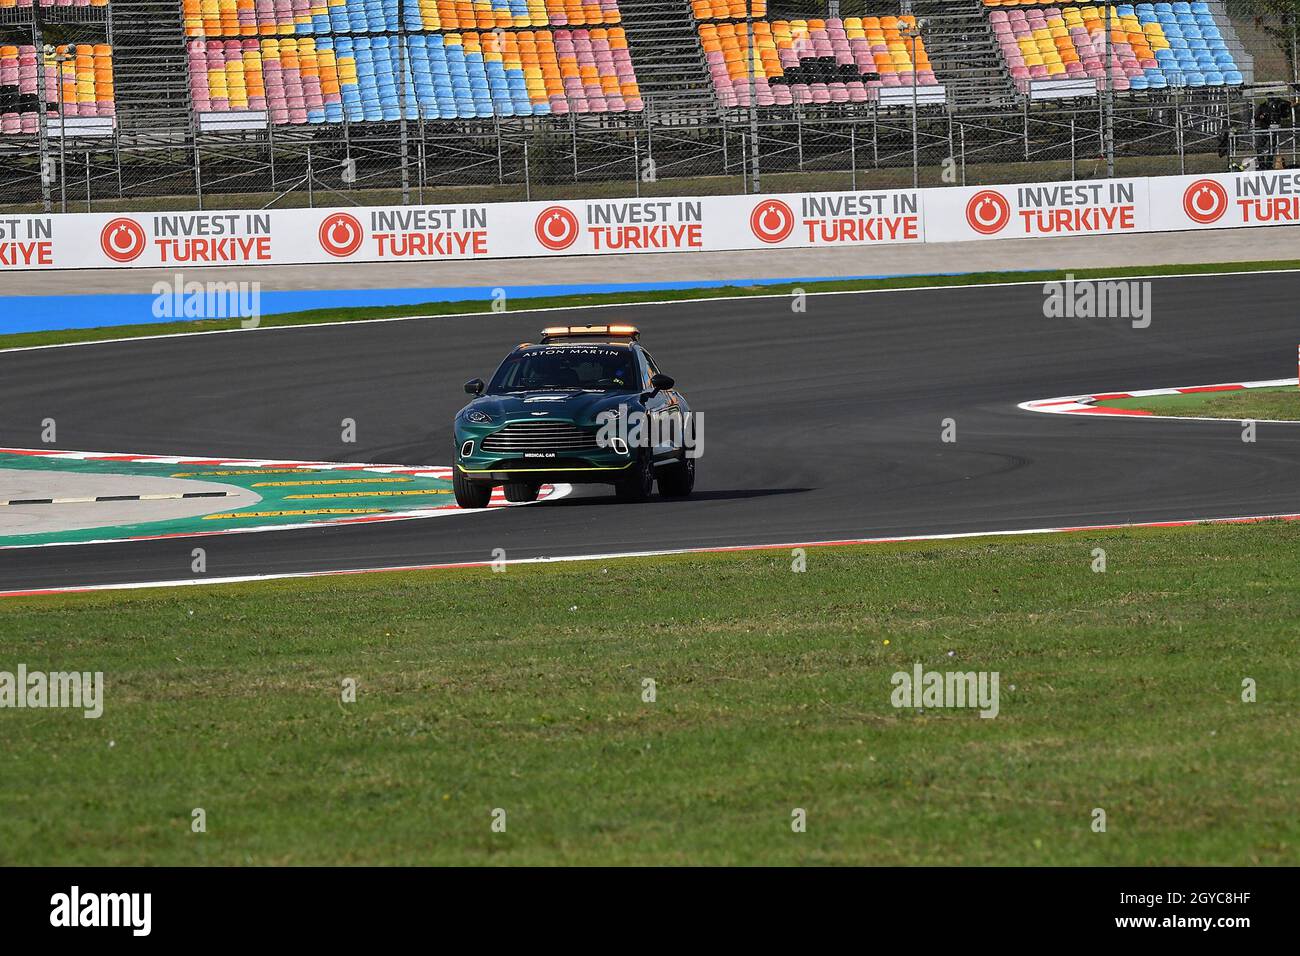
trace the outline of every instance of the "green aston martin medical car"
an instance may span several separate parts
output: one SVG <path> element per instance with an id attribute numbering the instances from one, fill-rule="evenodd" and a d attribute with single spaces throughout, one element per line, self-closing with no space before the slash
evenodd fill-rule
<path id="1" fill-rule="evenodd" d="M 543 484 L 611 484 L 620 500 L 638 500 L 651 495 L 656 481 L 661 495 L 683 498 L 693 491 L 697 459 L 702 450 L 702 424 L 669 376 L 662 374 L 639 340 L 639 331 L 630 325 L 593 325 L 546 328 L 539 344 L 522 344 L 506 357 L 487 385 L 475 378 L 464 387 L 475 398 L 457 414 L 454 424 L 455 444 L 454 491 L 457 504 L 465 508 L 487 507 L 494 487 L 502 484 L 507 502 L 535 501 Z"/>

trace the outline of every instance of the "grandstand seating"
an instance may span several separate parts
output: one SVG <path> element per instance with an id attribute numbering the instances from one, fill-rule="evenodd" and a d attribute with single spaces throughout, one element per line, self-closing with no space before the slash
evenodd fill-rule
<path id="1" fill-rule="evenodd" d="M 414 34 L 407 37 L 409 62 L 405 93 L 407 118 L 456 119 L 494 116 L 637 111 L 643 109 L 622 30 L 615 29 Z M 197 112 L 268 110 L 273 123 L 282 124 L 400 120 L 402 95 L 397 86 L 401 60 L 397 36 L 333 36 L 306 38 L 191 41 L 189 52 L 192 98 Z"/>
<path id="2" fill-rule="evenodd" d="M 110 0 L 34 0 L 0 0 L 0 10 L 20 8 L 44 7 L 106 7 Z"/>
<path id="3" fill-rule="evenodd" d="M 912 41 L 902 36 L 900 29 L 911 25 L 912 17 L 881 16 L 796 20 L 754 20 L 754 57 L 755 93 L 759 106 L 811 103 L 862 103 L 878 97 L 881 87 L 939 87 L 922 41 L 917 40 L 916 61 L 912 61 Z M 699 34 L 719 101 L 725 106 L 749 106 L 750 72 L 747 64 L 750 45 L 743 0 L 737 4 L 726 0 L 693 0 L 692 6 L 699 25 Z M 867 78 L 867 74 L 879 74 L 879 79 Z"/>
<path id="4" fill-rule="evenodd" d="M 350 34 L 398 31 L 398 0 L 181 0 L 187 37 L 235 37 L 316 34 Z M 611 25 L 621 21 L 617 0 L 413 0 L 405 5 L 404 30 L 416 31 L 488 30 L 522 28 Z"/>
<path id="5" fill-rule="evenodd" d="M 1124 3 L 1112 8 L 1110 68 L 1114 90 L 1161 90 L 1169 86 L 1214 87 L 1241 85 L 1244 78 L 1207 3 Z M 1046 6 L 1021 0 L 983 0 L 989 9 L 992 26 L 1013 79 L 1024 90 L 1030 82 L 1060 79 L 1105 79 L 1105 10 L 1102 4 L 1085 3 L 1066 6 Z"/>
<path id="6" fill-rule="evenodd" d="M 185 31 L 191 38 L 188 53 L 191 99 L 200 114 L 266 109 L 275 125 L 400 120 L 404 96 L 406 118 L 451 119 L 578 113 L 637 112 L 643 107 L 616 0 L 410 0 L 401 21 L 397 0 L 183 0 Z M 399 30 L 406 30 L 407 68 L 403 73 Z"/>
<path id="7" fill-rule="evenodd" d="M 112 117 L 115 111 L 111 51 L 108 44 L 79 44 L 75 57 L 58 64 L 53 57 L 47 59 L 43 95 L 41 90 L 40 55 L 33 45 L 0 45 L 0 134 L 36 133 L 38 128 L 40 111 L 43 101 L 50 119 L 59 117 L 61 95 L 63 114 L 68 117 Z M 60 54 L 66 52 L 66 47 L 56 48 Z"/>
<path id="8" fill-rule="evenodd" d="M 458 120 L 510 116 L 639 112 L 644 106 L 618 0 L 410 0 L 400 7 L 398 0 L 178 0 L 170 36 L 183 29 L 188 72 L 170 72 L 182 86 L 166 99 L 171 124 L 190 106 L 200 114 L 263 112 L 277 125 L 389 121 L 407 119 Z M 701 103 L 744 107 L 750 102 L 748 15 L 754 18 L 754 88 L 758 105 L 866 103 L 914 87 L 943 93 L 923 42 L 903 36 L 913 17 L 888 15 L 793 19 L 770 18 L 764 0 L 683 0 L 672 4 L 647 2 L 638 10 L 637 54 L 666 100 L 691 87 Z M 987 50 L 986 74 L 1006 86 L 1006 74 L 1022 91 L 1058 80 L 1095 81 L 1105 77 L 1104 3 L 1091 0 L 1053 6 L 1039 0 L 967 0 L 957 40 L 977 29 Z M 1244 78 L 1211 4 L 1203 2 L 1115 4 L 1110 70 L 1117 91 L 1239 86 Z M 0 36 L 0 134 L 35 133 L 41 108 L 54 117 L 61 89 L 69 117 L 113 117 L 116 113 L 112 52 L 107 43 L 79 43 L 75 61 L 49 66 L 42 90 L 40 54 L 31 46 Z M 138 74 L 137 112 L 147 111 L 151 61 L 134 47 L 120 82 Z M 0 10 L 48 7 L 107 7 L 110 0 L 0 0 Z M 671 29 L 641 23 L 651 16 Z M 672 71 L 694 77 L 674 83 Z"/>
<path id="9" fill-rule="evenodd" d="M 700 21 L 713 20 L 742 20 L 747 18 L 747 7 L 752 6 L 752 16 L 757 19 L 765 18 L 767 14 L 767 5 L 766 0 L 733 0 L 691 0 L 691 5 L 696 19 Z"/>

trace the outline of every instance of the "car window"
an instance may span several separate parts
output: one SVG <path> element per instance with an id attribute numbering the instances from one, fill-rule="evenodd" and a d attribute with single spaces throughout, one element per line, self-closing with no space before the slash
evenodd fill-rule
<path id="1" fill-rule="evenodd" d="M 553 389 L 561 390 L 574 389 L 595 391 L 628 392 L 636 390 L 641 371 L 632 350 L 626 347 L 597 344 L 545 345 L 519 350 L 508 357 L 497 370 L 487 390 L 488 394 Z"/>
<path id="2" fill-rule="evenodd" d="M 640 348 L 640 353 L 643 360 L 644 373 L 643 374 L 643 388 L 650 389 L 650 378 L 659 372 L 650 354 L 644 348 Z"/>

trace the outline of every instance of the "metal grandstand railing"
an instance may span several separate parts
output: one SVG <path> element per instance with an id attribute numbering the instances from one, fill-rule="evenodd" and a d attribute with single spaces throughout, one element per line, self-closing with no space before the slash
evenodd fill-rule
<path id="1" fill-rule="evenodd" d="M 959 104 L 983 106 L 1014 105 L 1018 97 L 1001 63 L 982 0 L 916 0 L 911 6 L 916 15 L 926 21 L 925 35 L 930 57 L 951 99 Z"/>
<path id="2" fill-rule="evenodd" d="M 636 0 L 630 3 L 622 3 L 623 19 L 630 43 L 639 53 L 636 63 L 638 80 L 644 96 L 657 108 L 666 113 L 688 111 L 714 111 L 716 104 L 703 55 L 688 7 L 679 0 Z"/>
<path id="3" fill-rule="evenodd" d="M 489 121 L 448 129 L 440 124 L 412 123 L 408 131 L 406 201 L 418 203 L 745 192 L 751 189 L 754 135 L 747 117 L 721 117 L 684 126 L 678 122 L 660 124 L 652 113 L 618 122 L 577 119 Z M 68 210 L 394 204 L 403 202 L 400 132 L 389 127 L 351 136 L 299 130 L 202 136 L 186 151 L 157 145 L 98 148 L 70 141 L 66 154 L 64 190 Z M 918 117 L 916 128 L 916 180 L 923 186 L 1104 177 L 1103 116 L 1096 103 L 1068 108 L 1041 106 L 1018 110 L 932 110 Z M 908 110 L 891 109 L 860 115 L 798 111 L 759 115 L 756 127 L 764 192 L 907 187 L 913 183 L 913 124 Z M 1189 97 L 1160 104 L 1120 104 L 1115 112 L 1117 175 L 1149 175 L 1225 171 L 1240 161 L 1253 137 L 1251 103 L 1240 97 Z M 0 158 L 7 209 L 36 211 L 43 208 L 39 181 L 17 171 L 38 165 L 38 150 Z M 62 209 L 56 174 L 51 209 Z"/>
<path id="4" fill-rule="evenodd" d="M 952 0 L 940 7 L 917 0 L 911 8 L 928 21 L 926 38 L 935 73 L 950 94 L 943 104 L 911 106 L 905 100 L 720 109 L 708 77 L 689 0 L 623 0 L 623 22 L 646 103 L 642 111 L 390 121 L 280 124 L 200 129 L 191 101 L 179 0 L 112 0 L 112 7 L 54 8 L 51 21 L 0 16 L 0 37 L 31 36 L 30 43 L 112 39 L 118 111 L 111 137 L 56 137 L 43 127 L 30 135 L 0 136 L 0 206 L 8 210 L 251 207 L 718 193 L 753 190 L 756 167 L 765 192 L 1068 179 L 1103 175 L 1105 105 L 1101 96 L 1065 101 L 1035 101 L 1011 92 L 1007 76 L 989 71 L 976 0 Z M 1225 170 L 1252 154 L 1254 92 L 1247 88 L 1184 88 L 1115 97 L 1116 173 L 1130 175 Z M 768 17 L 812 17 L 832 9 L 825 0 L 773 1 Z M 845 0 L 835 9 L 844 17 L 898 9 L 897 2 Z M 975 35 L 978 55 L 963 55 L 963 39 Z"/>
<path id="5" fill-rule="evenodd" d="M 186 142 L 191 116 L 180 13 L 176 0 L 111 0 L 110 11 L 115 43 L 114 71 L 120 134 L 130 142 L 145 145 L 160 141 L 168 145 Z"/>

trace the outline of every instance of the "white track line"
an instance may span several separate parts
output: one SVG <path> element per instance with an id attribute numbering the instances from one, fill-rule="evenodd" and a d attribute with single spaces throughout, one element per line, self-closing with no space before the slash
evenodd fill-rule
<path id="1" fill-rule="evenodd" d="M 483 316 L 520 315 L 600 309 L 703 304 L 725 301 L 789 299 L 791 292 L 769 294 L 709 296 L 685 299 L 599 303 L 580 305 L 509 309 L 504 314 L 489 311 L 388 317 L 286 325 L 275 325 L 170 333 L 159 335 L 129 336 L 89 341 L 0 348 L 0 354 L 31 351 L 158 340 L 220 334 L 269 332 L 434 319 L 447 319 L 478 315 Z M 1028 286 L 1041 286 L 1054 279 L 920 286 L 899 288 L 811 291 L 806 296 L 870 295 Z M 1121 277 L 1131 281 L 1174 279 L 1214 278 L 1227 276 L 1300 274 L 1297 269 L 1274 269 L 1173 274 L 1128 275 Z M 887 281 L 891 279 L 937 278 L 933 276 L 899 276 L 873 280 L 837 279 L 833 277 L 762 281 L 764 285 L 778 285 L 783 283 L 853 281 Z M 1105 277 L 1076 278 L 1076 282 L 1099 281 Z M 1064 277 L 1068 273 L 1049 270 L 1034 270 Z"/>
<path id="2" fill-rule="evenodd" d="M 670 549 L 506 560 L 502 562 L 484 561 L 249 575 L 212 578 L 74 586 L 6 591 L 0 592 L 0 598 L 113 590 L 181 587 L 394 572 L 428 571 L 487 567 L 500 563 L 516 565 L 581 562 L 633 558 L 805 548 L 822 548 L 972 539 L 994 537 L 1116 531 L 1130 529 L 1187 527 L 1201 525 L 1254 523 L 1271 520 L 1300 522 L 1300 513 L 1281 514 L 1041 528 L 930 534 L 772 544 Z"/>
<path id="3" fill-rule="evenodd" d="M 542 563 L 733 551 L 959 539 L 963 538 L 1150 527 L 1172 527 L 1198 524 L 1300 519 L 1300 515 L 1285 514 L 1234 518 L 1193 519 L 1177 522 L 1161 522 L 1027 530 L 980 532 L 735 547 L 684 549 L 551 558 L 520 559 L 506 564 Z M 1 592 L 0 597 L 38 594 L 155 587 L 167 587 L 407 570 L 424 570 L 486 566 L 491 561 L 462 564 L 437 564 L 392 568 L 369 568 L 324 572 L 308 572 L 242 576 L 215 579 L 154 582 Z M 18 352 L 242 332 L 275 331 L 466 316 L 480 313 L 454 313 L 442 315 L 418 315 L 321 323 L 212 330 L 0 349 L 0 353 Z M 766 294 L 598 304 L 513 310 L 509 315 L 597 309 L 693 304 L 743 300 L 788 298 L 789 293 Z M 1004 282 L 955 284 L 886 289 L 814 291 L 805 294 L 816 296 L 860 295 L 1033 286 L 1042 286 L 1047 279 Z M 1124 276 L 1134 280 L 1190 279 L 1245 275 L 1300 274 L 1295 268 L 1270 270 L 1232 270 L 1178 274 L 1157 274 Z M 1076 396 L 1020 403 L 1017 407 L 1030 411 L 1052 411 L 1038 405 L 1073 402 L 1094 396 Z M 201 533 L 192 536 L 320 526 L 315 524 Z M 1170 418 L 1177 420 L 1231 421 L 1227 419 L 1178 418 L 1173 416 L 1106 416 L 1117 417 Z M 572 486 L 558 485 L 551 497 L 556 498 L 569 494 Z M 1261 387 L 1265 384 L 1295 384 L 1295 378 L 1265 383 L 1254 383 L 1245 387 Z M 355 468 L 396 469 L 406 466 L 377 466 L 351 465 Z M 412 512 L 402 517 L 427 517 L 424 513 Z M 1059 408 L 1056 413 L 1076 411 Z M 838 281 L 832 278 L 810 281 Z"/>

